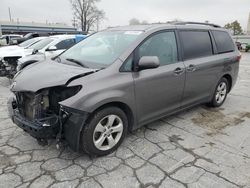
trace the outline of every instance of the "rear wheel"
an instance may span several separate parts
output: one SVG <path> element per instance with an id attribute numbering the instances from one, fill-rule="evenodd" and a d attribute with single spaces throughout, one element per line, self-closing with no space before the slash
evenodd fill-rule
<path id="1" fill-rule="evenodd" d="M 119 147 L 127 133 L 128 122 L 126 114 L 119 108 L 115 107 L 108 107 L 94 113 L 84 128 L 81 137 L 83 149 L 85 152 L 91 155 L 106 155 L 111 153 Z"/>
<path id="2" fill-rule="evenodd" d="M 218 83 L 216 87 L 216 89 L 214 93 L 212 101 L 208 104 L 210 105 L 208 106 L 217 107 L 221 106 L 224 102 L 227 96 L 229 88 L 229 84 L 227 79 L 223 77 Z"/>

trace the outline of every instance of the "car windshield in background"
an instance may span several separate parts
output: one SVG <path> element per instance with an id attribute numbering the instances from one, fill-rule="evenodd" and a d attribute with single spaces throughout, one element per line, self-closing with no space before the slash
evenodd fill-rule
<path id="1" fill-rule="evenodd" d="M 25 35 L 24 34 L 24 38 L 29 38 L 32 34 L 33 33 L 29 33 Z"/>
<path id="2" fill-rule="evenodd" d="M 97 33 L 91 36 L 79 43 L 74 46 L 68 50 L 60 56 L 61 62 L 65 63 L 65 60 L 69 60 L 82 63 L 85 67 L 94 68 L 104 68 L 113 63 L 121 54 L 125 49 L 135 41 L 142 32 L 143 31 L 111 31 L 107 32 L 103 32 Z"/>
<path id="3" fill-rule="evenodd" d="M 28 40 L 23 42 L 18 45 L 18 46 L 22 47 L 26 47 L 36 42 L 37 41 L 39 40 L 35 38 Z"/>
<path id="4" fill-rule="evenodd" d="M 45 38 L 47 39 L 44 39 L 38 42 L 33 45 L 30 46 L 29 49 L 41 50 L 42 49 L 52 42 L 54 39 L 50 38 Z"/>

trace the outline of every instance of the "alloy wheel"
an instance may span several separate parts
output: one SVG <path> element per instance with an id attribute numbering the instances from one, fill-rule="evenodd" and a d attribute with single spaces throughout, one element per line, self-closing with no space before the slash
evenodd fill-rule
<path id="1" fill-rule="evenodd" d="M 113 115 L 109 115 L 101 119 L 96 126 L 93 135 L 93 141 L 96 148 L 100 150 L 104 151 L 108 150 L 112 148 L 118 143 L 121 138 L 123 131 L 123 127 L 124 129 L 123 123 L 120 117 L 112 114 Z"/>
<path id="2" fill-rule="evenodd" d="M 221 82 L 218 86 L 216 92 L 216 94 L 215 98 L 217 103 L 219 104 L 223 102 L 226 96 L 227 92 L 227 86 L 225 82 Z"/>

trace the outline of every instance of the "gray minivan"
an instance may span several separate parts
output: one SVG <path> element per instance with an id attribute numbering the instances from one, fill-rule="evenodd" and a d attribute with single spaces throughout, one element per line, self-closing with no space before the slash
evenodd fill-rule
<path id="1" fill-rule="evenodd" d="M 44 144 L 47 139 L 55 138 L 59 141 L 64 138 L 72 149 L 78 151 L 82 150 L 92 155 L 106 155 L 117 149 L 123 140 L 127 132 L 158 119 L 202 103 L 206 103 L 213 107 L 218 107 L 222 105 L 235 83 L 238 75 L 239 63 L 241 56 L 230 35 L 226 30 L 216 25 L 190 22 L 186 23 L 182 23 L 130 26 L 113 28 L 94 34 L 66 51 L 52 60 L 46 62 L 33 64 L 18 72 L 14 79 L 11 90 L 14 94 L 13 98 L 9 100 L 9 111 L 13 122 Z"/>

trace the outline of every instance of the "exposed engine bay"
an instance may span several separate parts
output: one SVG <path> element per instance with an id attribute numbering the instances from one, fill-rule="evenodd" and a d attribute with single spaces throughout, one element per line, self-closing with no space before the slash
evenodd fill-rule
<path id="1" fill-rule="evenodd" d="M 3 58 L 0 62 L 0 76 L 5 76 L 9 78 L 13 78 L 17 71 L 16 72 L 17 64 L 17 60 L 21 57 L 7 57 Z"/>
<path id="2" fill-rule="evenodd" d="M 38 133 L 41 138 L 48 139 L 57 137 L 57 135 L 62 133 L 62 128 L 63 124 L 70 115 L 70 114 L 65 111 L 60 107 L 59 102 L 71 97 L 77 93 L 81 88 L 81 86 L 68 87 L 64 86 L 58 86 L 50 88 L 43 89 L 34 93 L 32 92 L 15 92 L 16 100 L 12 104 L 13 109 L 19 114 L 19 118 L 27 122 L 27 121 L 31 122 L 37 126 L 32 130 L 29 126 L 30 131 L 36 132 L 40 129 L 46 128 L 48 131 L 43 134 Z"/>
<path id="3" fill-rule="evenodd" d="M 30 120 L 45 118 L 52 115 L 52 114 L 57 115 L 59 115 L 60 106 L 59 106 L 58 102 L 62 101 L 74 95 L 80 90 L 80 86 L 74 87 L 67 87 L 59 86 L 57 87 L 50 88 L 48 89 L 44 89 L 35 93 L 29 92 L 17 92 L 15 93 L 17 98 L 17 106 L 20 113 L 25 117 Z"/>

